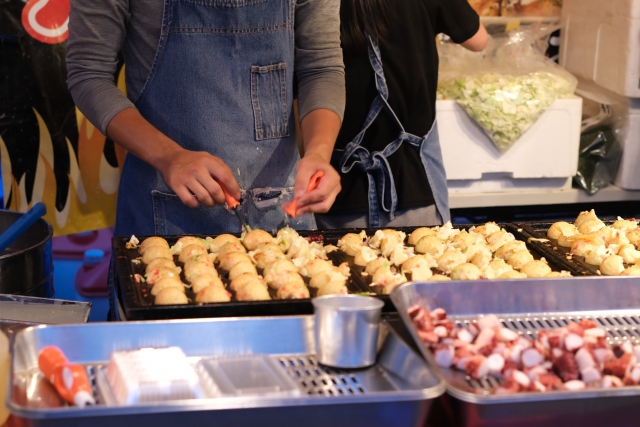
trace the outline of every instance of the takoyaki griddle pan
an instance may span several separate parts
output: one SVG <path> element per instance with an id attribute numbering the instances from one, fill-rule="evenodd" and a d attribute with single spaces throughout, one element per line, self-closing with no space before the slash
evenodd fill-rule
<path id="1" fill-rule="evenodd" d="M 520 230 L 523 237 L 530 245 L 534 247 L 543 254 L 547 260 L 553 260 L 558 264 L 563 265 L 563 269 L 568 270 L 575 276 L 593 276 L 600 275 L 598 266 L 589 264 L 585 262 L 584 257 L 572 255 L 569 248 L 558 245 L 556 240 L 550 239 L 547 235 L 548 230 L 555 223 L 551 222 L 528 222 L 514 225 Z M 608 226 L 615 222 L 604 220 L 603 222 Z"/>
<path id="2" fill-rule="evenodd" d="M 199 305 L 191 302 L 186 305 L 156 306 L 153 302 L 154 298 L 150 293 L 150 284 L 134 282 L 134 274 L 144 275 L 144 265 L 140 263 L 136 264 L 131 262 L 140 256 L 136 249 L 125 249 L 129 238 L 115 236 L 112 241 L 114 258 L 114 279 L 119 299 L 127 320 L 151 320 L 211 317 L 271 316 L 286 315 L 304 315 L 313 313 L 313 307 L 310 299 L 298 300 L 279 300 L 242 302 L 233 300 L 226 303 L 216 303 Z M 372 293 L 384 302 L 383 312 L 395 312 L 396 310 L 388 295 L 381 295 L 381 288 L 370 286 L 371 278 L 361 276 L 364 268 L 353 264 L 353 258 L 340 251 L 336 251 L 327 255 L 336 266 L 345 261 L 351 265 L 351 276 L 346 286 L 351 294 Z M 320 240 L 325 244 L 336 244 L 346 233 L 360 233 L 363 229 L 347 229 L 316 231 L 300 231 L 299 234 L 312 240 Z M 527 236 L 517 232 L 518 227 L 507 224 L 498 224 L 511 233 L 519 240 L 527 241 Z M 568 270 L 575 275 L 573 269 L 549 261 L 554 271 Z M 529 243 L 526 244 L 536 259 L 546 256 Z M 397 227 L 393 229 L 409 234 L 419 227 Z M 172 245 L 182 236 L 162 236 Z M 373 236 L 378 229 L 364 229 L 368 236 Z M 456 225 L 455 228 L 470 229 L 471 225 Z M 187 288 L 187 295 L 192 302 L 194 294 Z M 316 289 L 310 288 L 311 297 L 315 296 Z M 142 243 L 144 236 L 137 237 Z M 275 294 L 270 288 L 270 292 L 274 298 Z M 228 283 L 222 275 L 223 282 Z M 205 238 L 205 234 L 197 237 Z"/>

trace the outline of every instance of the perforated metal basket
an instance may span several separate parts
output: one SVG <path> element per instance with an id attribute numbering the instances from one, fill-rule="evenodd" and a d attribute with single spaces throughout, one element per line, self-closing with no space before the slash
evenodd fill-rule
<path id="1" fill-rule="evenodd" d="M 270 318 L 238 318 L 110 323 L 79 325 L 32 327 L 16 334 L 8 407 L 11 412 L 30 421 L 35 426 L 164 426 L 240 426 L 245 425 L 276 426 L 420 426 L 426 418 L 432 399 L 444 393 L 444 384 L 391 328 L 382 325 L 377 363 L 370 368 L 352 371 L 331 369 L 318 365 L 315 359 L 312 315 Z M 129 406 L 107 406 L 97 386 L 96 373 L 105 367 L 113 351 L 168 346 L 179 346 L 194 364 L 212 358 L 257 354 L 269 355 L 274 366 L 293 379 L 300 389 L 300 396 L 210 398 Z M 58 345 L 72 362 L 85 364 L 98 404 L 87 408 L 71 407 L 64 405 L 36 367 L 39 350 L 48 345 Z"/>
<path id="2" fill-rule="evenodd" d="M 474 380 L 462 372 L 452 369 L 441 369 L 437 367 L 431 353 L 418 337 L 416 328 L 405 312 L 415 303 L 432 309 L 439 307 L 445 309 L 450 320 L 463 325 L 485 314 L 496 314 L 504 326 L 523 335 L 535 336 L 538 330 L 562 327 L 570 321 L 585 318 L 594 320 L 607 334 L 611 343 L 629 341 L 635 344 L 640 343 L 640 280 L 636 278 L 594 278 L 460 282 L 456 283 L 412 283 L 401 286 L 392 293 L 391 298 L 430 366 L 443 378 L 447 385 L 447 392 L 451 395 L 458 426 L 546 426 L 557 427 L 578 426 L 638 426 L 640 418 L 640 386 L 611 389 L 591 389 L 580 391 L 558 391 L 542 393 L 521 393 L 513 395 L 494 395 L 489 392 L 501 382 L 493 377 Z"/>

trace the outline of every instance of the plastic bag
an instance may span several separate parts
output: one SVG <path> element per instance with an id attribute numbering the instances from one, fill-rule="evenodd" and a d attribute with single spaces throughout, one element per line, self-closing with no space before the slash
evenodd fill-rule
<path id="1" fill-rule="evenodd" d="M 598 87 L 591 83 L 582 81 L 577 91 L 579 95 L 583 97 L 583 117 L 578 166 L 578 171 L 573 180 L 576 185 L 589 193 L 593 194 L 612 183 L 617 174 L 620 160 L 622 155 L 622 146 L 620 142 L 624 138 L 628 121 L 628 100 Z"/>
<path id="2" fill-rule="evenodd" d="M 503 153 L 509 150 L 519 139 L 557 99 L 572 97 L 577 85 L 577 79 L 565 70 L 545 56 L 539 46 L 546 45 L 549 35 L 559 27 L 551 26 L 545 28 L 527 27 L 492 37 L 485 52 L 479 53 L 470 52 L 460 46 L 445 42 L 438 44 L 441 62 L 438 92 L 438 99 L 455 99 L 485 131 L 499 150 Z"/>
<path id="3" fill-rule="evenodd" d="M 601 189 L 607 187 L 615 178 L 622 153 L 622 148 L 612 128 L 608 126 L 603 126 L 586 132 L 581 135 L 580 152 L 578 163 L 578 171 L 574 179 L 574 183 L 586 191 L 590 194 L 594 194 Z"/>

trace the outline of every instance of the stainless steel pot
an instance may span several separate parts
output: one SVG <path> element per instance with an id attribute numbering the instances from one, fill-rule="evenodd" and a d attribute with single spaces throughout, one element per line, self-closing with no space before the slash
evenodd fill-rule
<path id="1" fill-rule="evenodd" d="M 53 228 L 47 221 L 40 219 L 32 226 L 0 255 L 0 294 L 12 294 L 50 298 L 54 295 L 52 245 Z M 0 234 L 6 230 L 24 214 L 18 212 L 0 210 Z"/>

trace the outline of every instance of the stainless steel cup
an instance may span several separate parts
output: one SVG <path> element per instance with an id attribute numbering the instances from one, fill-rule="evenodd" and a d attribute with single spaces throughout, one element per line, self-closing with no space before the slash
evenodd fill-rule
<path id="1" fill-rule="evenodd" d="M 341 368 L 357 368 L 366 367 L 374 364 L 376 360 L 376 348 L 381 310 L 384 305 L 382 301 L 376 298 L 352 295 L 328 295 L 313 299 L 315 319 L 315 334 L 317 357 L 318 362 L 324 365 Z"/>

